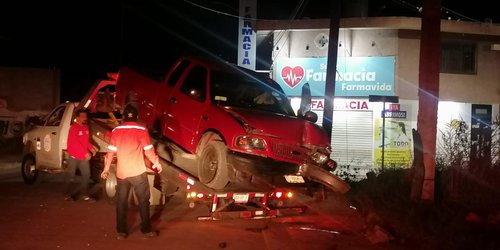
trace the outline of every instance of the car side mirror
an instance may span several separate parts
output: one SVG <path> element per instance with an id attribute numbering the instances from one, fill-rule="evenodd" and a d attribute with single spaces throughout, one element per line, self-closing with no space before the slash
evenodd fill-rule
<path id="1" fill-rule="evenodd" d="M 189 93 L 189 96 L 198 101 L 203 102 L 205 98 L 204 98 L 203 94 L 200 90 L 196 89 L 190 89 L 188 93 Z"/>
<path id="2" fill-rule="evenodd" d="M 46 120 L 42 119 L 38 116 L 31 116 L 27 118 L 25 123 L 30 126 L 32 126 L 43 125 L 45 121 Z"/>
<path id="3" fill-rule="evenodd" d="M 318 119 L 318 115 L 314 112 L 310 111 L 306 111 L 304 115 L 302 116 L 304 119 L 313 123 L 316 123 Z"/>
<path id="4" fill-rule="evenodd" d="M 297 113 L 297 114 L 299 117 L 303 117 L 305 116 L 307 112 L 311 110 L 311 98 L 312 100 L 311 93 L 309 83 L 305 83 L 302 88 L 302 93 L 301 98 L 300 107 Z"/>

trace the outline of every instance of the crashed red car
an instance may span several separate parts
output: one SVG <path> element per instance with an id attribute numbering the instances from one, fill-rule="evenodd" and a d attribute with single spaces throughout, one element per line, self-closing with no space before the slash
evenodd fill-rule
<path id="1" fill-rule="evenodd" d="M 291 107 L 288 99 L 279 85 L 271 79 L 255 72 L 224 62 L 191 57 L 182 57 L 174 65 L 163 80 L 158 80 L 131 68 L 125 68 L 120 70 L 116 88 L 116 102 L 122 109 L 126 104 L 136 105 L 139 109 L 139 118 L 152 130 L 174 143 L 182 153 L 184 159 L 179 161 L 180 167 L 197 176 L 205 184 L 215 189 L 222 189 L 231 181 L 236 182 L 250 179 L 254 176 L 283 180 L 290 183 L 303 183 L 314 181 L 330 186 L 335 186 L 337 192 L 345 192 L 350 188 L 329 171 L 336 163 L 330 159 L 330 144 L 325 132 L 312 121 L 297 117 Z"/>

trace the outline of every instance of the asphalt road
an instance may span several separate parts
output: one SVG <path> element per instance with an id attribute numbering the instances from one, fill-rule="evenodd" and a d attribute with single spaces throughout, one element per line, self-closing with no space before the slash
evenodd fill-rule
<path id="1" fill-rule="evenodd" d="M 64 201 L 61 191 L 61 175 L 46 175 L 41 183 L 33 185 L 24 184 L 20 176 L 20 169 L 16 163 L 8 163 L 0 161 L 0 249 L 156 249 L 239 249 L 281 249 L 285 250 L 304 249 L 397 249 L 387 243 L 375 245 L 368 242 L 362 233 L 363 224 L 355 209 L 341 196 L 331 196 L 325 201 L 317 203 L 306 197 L 296 197 L 309 208 L 303 215 L 260 220 L 249 220 L 197 221 L 198 216 L 207 215 L 208 208 L 203 205 L 190 209 L 180 196 L 174 196 L 163 208 L 151 206 L 153 226 L 160 231 L 159 238 L 143 239 L 139 229 L 140 220 L 137 207 L 131 207 L 128 220 L 132 232 L 126 240 L 117 240 L 115 230 L 115 207 L 102 198 L 94 203 Z M 94 190 L 98 193 L 100 186 L 96 185 Z"/>

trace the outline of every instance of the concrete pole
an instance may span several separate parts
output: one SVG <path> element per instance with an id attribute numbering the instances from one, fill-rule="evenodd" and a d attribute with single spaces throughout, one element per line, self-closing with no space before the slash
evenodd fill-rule
<path id="1" fill-rule="evenodd" d="M 335 94 L 335 80 L 337 64 L 339 31 L 340 25 L 341 0 L 331 0 L 330 3 L 330 20 L 329 39 L 328 48 L 327 71 L 325 89 L 325 94 L 324 111 L 322 125 L 330 140 L 331 141 L 333 109 L 333 101 Z"/>
<path id="2" fill-rule="evenodd" d="M 436 143 L 437 125 L 437 114 L 439 98 L 439 81 L 440 59 L 440 26 L 441 20 L 440 16 L 441 0 L 423 0 L 423 8 L 421 28 L 420 54 L 419 69 L 419 107 L 417 125 L 422 140 L 423 148 L 424 178 L 421 196 L 421 200 L 434 200 Z"/>

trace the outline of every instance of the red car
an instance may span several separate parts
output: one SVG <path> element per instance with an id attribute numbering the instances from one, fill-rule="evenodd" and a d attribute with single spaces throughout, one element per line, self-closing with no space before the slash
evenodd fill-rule
<path id="1" fill-rule="evenodd" d="M 140 113 L 139 117 L 149 128 L 165 137 L 177 146 L 174 150 L 182 151 L 183 159 L 172 159 L 182 168 L 199 177 L 200 181 L 215 189 L 222 189 L 231 181 L 239 181 L 257 176 L 272 178 L 279 176 L 285 181 L 293 183 L 304 183 L 322 178 L 307 176 L 307 170 L 315 166 L 327 169 L 335 166 L 335 162 L 330 159 L 330 144 L 325 132 L 313 122 L 297 117 L 291 107 L 288 99 L 279 85 L 271 79 L 249 70 L 224 62 L 191 57 L 182 57 L 174 64 L 163 81 L 156 80 L 127 67 L 120 70 L 116 88 L 117 93 L 116 100 L 120 107 L 130 104 L 138 106 Z M 346 192 L 348 188 L 339 188 L 338 192 Z M 326 170 L 321 175 L 332 174 Z M 323 184 L 332 181 L 319 180 Z M 335 181 L 341 182 L 335 175 Z"/>

